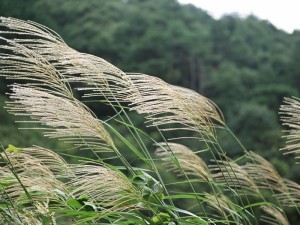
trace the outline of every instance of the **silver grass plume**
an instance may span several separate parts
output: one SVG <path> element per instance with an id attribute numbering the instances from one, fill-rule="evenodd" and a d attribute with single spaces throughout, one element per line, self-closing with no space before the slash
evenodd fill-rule
<path id="1" fill-rule="evenodd" d="M 67 184 L 70 190 L 72 196 L 79 197 L 85 196 L 87 200 L 93 203 L 101 213 L 105 214 L 114 211 L 126 211 L 142 207 L 138 204 L 142 202 L 142 197 L 140 192 L 128 179 L 125 175 L 118 171 L 118 172 L 111 169 L 103 166 L 89 165 L 70 165 L 70 169 L 72 170 L 74 175 Z"/>
<path id="2" fill-rule="evenodd" d="M 66 78 L 67 82 L 80 82 L 85 84 L 85 87 L 79 87 L 78 90 L 85 92 L 84 97 L 90 98 L 97 97 L 103 97 L 110 102 L 122 102 L 126 99 L 127 95 L 126 90 L 128 90 L 130 84 L 126 78 L 126 74 L 118 68 L 109 63 L 101 58 L 91 55 L 76 52 L 76 54 L 72 53 L 67 55 L 64 60 L 62 59 L 59 63 L 63 65 L 63 70 L 62 72 Z M 76 76 L 79 72 L 80 76 Z"/>
<path id="3" fill-rule="evenodd" d="M 251 151 L 247 153 L 247 157 L 250 161 L 243 166 L 244 169 L 255 182 L 255 183 L 259 189 L 271 189 L 275 191 L 284 192 L 285 192 L 285 185 L 283 179 L 279 174 L 272 164 L 262 157 L 255 153 Z"/>
<path id="4" fill-rule="evenodd" d="M 27 116 L 31 119 L 27 121 L 20 121 L 18 122 L 31 123 L 38 123 L 43 126 L 35 129 L 44 129 L 44 135 L 51 138 L 58 138 L 67 142 L 83 148 L 93 149 L 97 151 L 111 151 L 114 145 L 110 135 L 105 129 L 101 123 L 81 102 L 73 100 L 73 101 L 41 91 L 31 88 L 23 87 L 19 85 L 13 85 L 12 89 L 13 93 L 9 97 L 15 101 L 7 103 L 8 112 L 18 116 Z"/>
<path id="5" fill-rule="evenodd" d="M 227 157 L 226 156 L 226 160 L 213 160 L 214 164 L 209 166 L 211 172 L 213 177 L 217 183 L 221 183 L 226 185 L 230 187 L 230 189 L 232 189 L 243 194 L 253 195 L 257 195 L 259 192 L 259 190 L 255 182 L 245 169 L 244 167 L 238 164 Z"/>
<path id="6" fill-rule="evenodd" d="M 216 108 L 209 100 L 195 92 L 191 93 L 193 91 L 170 85 L 158 78 L 142 74 L 126 74 L 131 83 L 130 88 L 128 91 L 128 97 L 126 100 L 131 103 L 131 109 L 136 111 L 141 114 L 145 114 L 146 119 L 150 126 L 156 126 L 161 127 L 161 130 L 165 131 L 176 130 L 180 129 L 194 131 L 200 133 L 199 139 L 209 140 L 210 138 L 215 136 L 214 131 L 214 125 L 212 120 L 220 121 L 221 119 L 217 112 Z"/>
<path id="7" fill-rule="evenodd" d="M 59 181 L 51 170 L 47 165 L 42 162 L 45 161 L 35 157 L 25 152 L 28 150 L 28 149 L 23 152 L 13 153 L 8 152 L 4 153 L 1 153 L 1 164 L 2 168 L 0 174 L 0 181 L 4 183 L 4 189 L 11 199 L 13 199 L 18 204 L 24 204 L 32 201 L 36 203 L 37 202 L 44 202 L 50 199 L 53 201 L 59 202 L 61 201 L 60 196 L 56 194 L 56 190 L 66 193 L 67 189 L 63 182 Z M 30 199 L 26 192 L 27 191 L 30 194 Z M 17 176 L 19 179 L 18 181 Z M 24 190 L 25 187 L 26 191 Z"/>
<path id="8" fill-rule="evenodd" d="M 262 215 L 261 220 L 262 221 L 272 225 L 277 225 L 275 224 L 282 225 L 289 225 L 289 223 L 288 221 L 280 210 L 275 207 L 276 206 L 270 205 L 264 205 L 260 207 L 265 214 L 266 215 Z"/>
<path id="9" fill-rule="evenodd" d="M 60 36 L 53 31 L 39 24 L 29 21 L 24 21 L 16 19 L 0 17 L 0 26 L 5 27 L 6 31 L 0 31 L 3 36 L 10 34 L 17 36 L 14 40 L 6 40 L 12 45 L 10 48 L 14 53 L 21 51 L 17 47 L 25 49 L 32 54 L 36 54 L 43 60 L 49 64 L 52 68 L 60 77 L 63 82 L 82 82 L 89 85 L 78 89 L 87 91 L 86 97 L 97 96 L 103 96 L 112 101 L 116 100 L 121 101 L 125 98 L 120 96 L 126 91 L 128 84 L 125 78 L 124 80 L 125 73 L 116 67 L 101 58 L 92 55 L 81 53 L 71 48 L 64 42 Z M 15 57 L 9 57 L 13 54 L 8 55 L 3 55 L 3 60 L 7 57 L 14 61 Z M 19 79 L 25 79 L 24 74 L 17 74 L 23 77 Z M 29 80 L 32 79 L 32 75 L 28 74 Z M 3 74 L 7 76 L 11 74 Z M 9 47 L 1 46 L 5 48 Z"/>
<path id="10" fill-rule="evenodd" d="M 292 154 L 290 153 L 296 154 L 296 155 L 300 153 L 300 99 L 295 97 L 293 98 L 284 98 L 284 102 L 285 104 L 280 106 L 281 121 L 284 123 L 282 124 L 286 126 L 290 129 L 284 132 L 288 134 L 284 136 L 287 140 L 286 142 L 287 146 L 281 149 L 281 150 L 285 151 L 286 154 Z M 296 157 L 297 160 L 300 157 Z"/>
<path id="11" fill-rule="evenodd" d="M 282 204 L 282 205 L 290 207 L 300 207 L 300 185 L 297 183 L 293 181 L 288 179 L 284 179 L 284 183 L 286 188 L 282 192 L 275 195 L 275 196 Z"/>
<path id="12" fill-rule="evenodd" d="M 55 32 L 47 27 L 32 21 L 26 21 L 14 18 L 12 18 L 0 17 L 0 26 L 3 28 L 9 28 L 7 29 L 1 29 L 0 34 L 4 35 L 7 34 L 14 34 L 15 36 L 22 35 L 28 36 L 28 39 L 21 39 L 16 38 L 16 40 L 21 42 L 30 43 L 31 39 L 29 38 L 33 33 L 36 38 L 35 40 L 37 44 L 41 41 L 46 40 L 55 43 L 64 43 L 63 39 Z"/>
<path id="13" fill-rule="evenodd" d="M 38 53 L 27 47 L 23 44 L 18 43 L 18 39 L 10 40 L 0 36 L 0 40 L 4 40 L 6 44 L 0 46 L 0 48 L 5 50 L 5 52 L 0 54 L 0 63 L 1 67 L 0 76 L 4 76 L 8 79 L 19 80 L 23 80 L 27 82 L 24 86 L 31 87 L 43 91 L 68 98 L 72 98 L 72 93 L 70 89 L 67 84 L 63 80 L 63 78 L 52 64 L 48 60 Z M 2 20 L 0 18 L 0 28 L 2 24 Z M 0 34 L 4 32 L 6 31 L 0 31 Z M 17 33 L 13 32 L 14 36 Z"/>
<path id="14" fill-rule="evenodd" d="M 180 175 L 183 175 L 183 172 L 188 175 L 190 175 L 202 178 L 208 182 L 211 178 L 208 168 L 204 160 L 197 155 L 197 154 L 187 147 L 183 145 L 175 143 L 158 143 L 158 147 L 155 152 L 155 154 L 159 159 L 163 161 L 163 165 L 170 170 Z"/>
<path id="15" fill-rule="evenodd" d="M 59 36 L 53 31 L 37 23 L 9 18 L 0 18 L 0 26 L 5 27 L 4 31 L 1 32 L 2 35 L 13 34 L 19 37 L 12 41 L 14 46 L 21 46 L 29 52 L 33 52 L 53 68 L 62 81 L 67 82 L 84 82 L 90 86 L 79 88 L 88 92 L 85 96 L 89 97 L 94 96 L 104 96 L 110 101 L 125 101 L 130 102 L 135 105 L 135 109 L 139 112 L 149 113 L 148 121 L 154 126 L 168 124 L 179 125 L 178 129 L 186 129 L 196 131 L 201 133 L 201 139 L 210 139 L 206 137 L 214 136 L 214 131 L 211 119 L 221 121 L 215 106 L 207 99 L 199 95 L 193 96 L 190 91 L 168 85 L 160 80 L 160 82 L 154 82 L 154 89 L 160 90 L 157 96 L 152 92 L 152 100 L 144 99 L 144 102 L 136 98 L 147 95 L 151 96 L 150 92 L 142 88 L 144 85 L 152 85 L 152 81 L 160 79 L 154 79 L 141 85 L 139 84 L 145 81 L 144 77 L 139 77 L 140 81 L 136 81 L 133 76 L 127 75 L 117 68 L 102 59 L 89 55 L 80 53 L 67 46 Z M 170 104 L 163 100 L 169 95 Z M 153 106 L 156 103 L 156 112 L 154 108 L 149 108 L 149 104 Z M 31 78 L 29 74 L 22 78 Z M 177 128 L 164 128 L 167 130 Z M 22 72 L 20 76 L 25 76 Z M 71 95 L 64 93 L 65 96 Z M 162 111 L 160 114 L 157 110 Z M 158 95 L 162 94 L 162 98 Z"/>
<path id="16" fill-rule="evenodd" d="M 15 79 L 26 80 L 28 83 L 21 85 L 32 89 L 22 88 L 23 91 L 27 90 L 27 96 L 21 96 L 21 91 L 12 94 L 12 98 L 20 98 L 16 101 L 25 103 L 24 107 L 19 107 L 13 103 L 9 103 L 8 108 L 12 107 L 10 110 L 16 114 L 30 116 L 44 125 L 54 128 L 45 134 L 48 136 L 62 138 L 75 144 L 99 150 L 108 150 L 107 145 L 111 147 L 113 146 L 112 140 L 104 128 L 84 105 L 75 99 L 66 81 L 64 71 L 64 60 L 66 55 L 74 55 L 73 59 L 79 56 L 76 51 L 68 47 L 59 36 L 49 29 L 41 25 L 32 22 L 9 18 L 0 18 L 0 26 L 7 28 L 0 32 L 1 35 L 13 34 L 18 37 L 13 40 L 9 40 L 2 38 L 10 45 L 4 45 L 0 47 L 11 52 L 0 54 L 2 69 L 0 74 L 10 78 Z M 50 94 L 46 97 L 38 97 L 42 90 L 44 95 Z M 34 105 L 41 108 L 29 109 Z M 48 114 L 46 111 L 41 116 L 42 110 L 49 110 Z M 13 89 L 15 90 L 21 87 L 15 85 Z M 31 95 L 32 99 L 27 101 L 26 98 Z M 35 92 L 35 98 L 29 91 Z M 36 115 L 29 115 L 35 110 Z M 65 126 L 65 129 L 60 129 L 60 126 Z M 36 104 L 32 101 L 36 100 L 39 104 Z M 50 103 L 56 106 L 51 108 Z M 104 146 L 100 143 L 104 141 Z M 42 102 L 47 99 L 48 102 Z M 80 62 L 80 57 L 77 61 Z M 80 122 L 80 115 L 82 117 Z M 83 117 L 86 121 L 82 120 Z"/>
<path id="17" fill-rule="evenodd" d="M 239 221 L 241 217 L 240 216 L 236 211 L 236 209 L 234 209 L 233 204 L 229 198 L 228 198 L 224 195 L 223 194 L 216 196 L 209 193 L 205 193 L 205 202 L 207 203 L 208 207 L 212 209 L 218 213 L 220 217 L 224 217 L 227 220 L 231 217 L 238 221 Z"/>
<path id="18" fill-rule="evenodd" d="M 191 114 L 196 114 L 203 111 L 204 110 L 208 117 L 214 122 L 219 122 L 220 124 L 224 123 L 224 119 L 220 110 L 215 104 L 214 102 L 213 102 L 209 99 L 190 89 L 178 86 L 172 85 L 172 87 L 174 90 L 179 92 L 185 102 L 189 102 L 187 104 L 191 106 L 189 109 Z M 217 125 L 214 123 L 214 127 L 215 126 Z"/>
<path id="19" fill-rule="evenodd" d="M 24 209 L 23 212 L 18 214 L 18 217 L 15 218 L 14 224 L 25 225 L 43 225 L 45 224 L 43 218 L 47 217 L 47 221 L 49 225 L 54 225 L 58 224 L 56 222 L 55 213 L 50 211 L 49 208 L 49 200 L 40 204 L 39 202 L 35 203 L 36 210 Z M 38 216 L 42 216 L 42 218 L 40 217 Z M 19 216 L 20 220 L 18 218 Z"/>
<path id="20" fill-rule="evenodd" d="M 28 148 L 17 148 L 11 145 L 5 150 L 5 153 L 1 153 L 1 159 L 0 165 L 2 169 L 0 173 L 0 179 L 1 193 L 7 193 L 3 199 L 12 201 L 15 205 L 26 204 L 26 208 L 19 210 L 16 208 L 11 208 L 9 216 L 14 224 L 22 224 L 43 225 L 40 215 L 44 218 L 46 217 L 50 220 L 52 225 L 56 225 L 55 217 L 53 212 L 50 212 L 50 208 L 55 209 L 60 208 L 63 204 L 67 195 L 65 185 L 56 178 L 61 177 L 65 177 L 67 173 L 67 164 L 59 155 L 47 149 L 36 146 Z M 5 218 L 0 219 L 0 223 L 6 224 Z M 24 187 L 29 195 L 28 197 L 25 192 Z M 49 204 L 51 200 L 51 207 Z"/>
<path id="21" fill-rule="evenodd" d="M 279 202 L 283 205 L 294 207 L 299 207 L 300 192 L 300 188 L 298 184 L 294 182 L 287 179 L 282 178 L 272 164 L 265 159 L 255 153 L 250 151 L 247 156 L 251 163 L 246 163 L 244 166 L 245 169 L 255 182 L 258 188 L 268 190 L 272 189 L 274 196 L 277 200 Z"/>
<path id="22" fill-rule="evenodd" d="M 34 147 L 30 147 L 21 149 L 21 153 L 29 155 L 37 159 L 51 171 L 56 177 L 64 176 L 66 175 L 63 175 L 68 173 L 68 166 L 66 161 L 59 155 L 53 151 L 50 150 L 39 146 L 32 146 Z"/>

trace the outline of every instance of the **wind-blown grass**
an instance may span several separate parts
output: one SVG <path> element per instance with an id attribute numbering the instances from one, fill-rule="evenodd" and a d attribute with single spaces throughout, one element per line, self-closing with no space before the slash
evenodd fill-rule
<path id="1" fill-rule="evenodd" d="M 11 84 L 10 101 L 5 105 L 9 113 L 20 117 L 23 125 L 29 124 L 28 129 L 40 129 L 46 137 L 64 141 L 81 151 L 81 156 L 72 156 L 79 161 L 72 164 L 61 158 L 60 153 L 68 154 L 67 150 L 59 149 L 51 150 L 36 146 L 25 148 L 18 148 L 11 145 L 1 151 L 0 164 L 0 192 L 2 196 L 0 203 L 0 224 L 170 224 L 259 224 L 263 221 L 272 224 L 288 224 L 287 207 L 298 209 L 300 196 L 299 184 L 281 177 L 274 167 L 266 160 L 252 152 L 248 152 L 237 139 L 244 151 L 239 159 L 230 159 L 219 145 L 216 129 L 225 128 L 233 135 L 226 125 L 221 112 L 212 101 L 191 90 L 171 85 L 158 78 L 144 74 L 126 73 L 102 59 L 98 57 L 78 52 L 67 45 L 57 33 L 37 23 L 0 17 L 0 68 L 0 75 L 19 83 Z M 81 92 L 84 98 L 103 101 L 113 109 L 116 114 L 109 120 L 104 121 L 97 117 L 91 109 L 74 95 L 74 87 Z M 147 129 L 136 127 L 128 114 L 129 110 L 144 116 L 146 125 L 156 130 L 159 137 L 148 137 L 157 148 L 153 155 L 150 147 L 145 144 L 142 137 L 147 135 Z M 286 116 L 282 119 L 292 128 L 297 129 L 299 114 L 297 100 L 290 100 L 282 109 Z M 196 139 L 200 149 L 204 145 L 211 158 L 211 161 L 205 161 L 201 152 L 183 145 L 181 141 L 188 138 Z M 131 139 L 127 139 L 109 123 L 114 119 L 120 122 L 129 132 Z M 123 148 L 134 154 L 136 159 L 145 164 L 135 167 L 124 152 Z M 295 143 L 299 137 L 298 132 L 291 131 L 289 138 Z M 92 158 L 82 156 L 87 152 L 93 152 L 96 157 Z M 176 175 L 171 183 L 164 177 Z M 165 137 L 166 132 L 170 138 L 173 142 L 168 142 Z M 294 144 L 286 149 L 296 151 Z M 102 157 L 103 151 L 111 157 Z M 114 161 L 108 160 L 112 158 L 119 159 Z"/>

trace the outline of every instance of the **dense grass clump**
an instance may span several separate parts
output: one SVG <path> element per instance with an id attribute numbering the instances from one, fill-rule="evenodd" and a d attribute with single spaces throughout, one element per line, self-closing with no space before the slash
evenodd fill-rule
<path id="1" fill-rule="evenodd" d="M 69 47 L 58 34 L 44 26 L 31 22 L 8 18 L 0 18 L 1 50 L 0 57 L 1 75 L 17 83 L 11 84 L 10 100 L 6 105 L 8 112 L 20 118 L 19 122 L 29 129 L 39 129 L 47 138 L 53 138 L 66 143 L 66 148 L 50 150 L 37 146 L 21 148 L 10 145 L 6 148 L 2 146 L 0 161 L 0 188 L 1 192 L 0 209 L 0 224 L 170 224 L 289 224 L 289 215 L 299 215 L 300 185 L 290 180 L 283 178 L 269 162 L 255 153 L 245 149 L 227 126 L 221 112 L 215 104 L 208 99 L 191 90 L 171 85 L 158 78 L 142 74 L 126 73 L 100 58 L 79 52 Z M 289 143 L 285 149 L 289 152 L 299 152 L 299 99 L 286 99 L 286 105 L 282 107 L 283 121 L 293 129 L 287 135 Z M 230 159 L 219 142 L 217 130 L 226 130 L 229 138 L 234 138 L 241 147 L 240 158 Z M 100 118 L 88 107 L 90 102 L 108 105 L 115 113 L 108 118 Z M 142 115 L 147 127 L 137 127 L 134 122 L 138 115 Z M 197 142 L 198 149 L 191 149 L 183 143 L 188 145 L 189 141 Z"/>

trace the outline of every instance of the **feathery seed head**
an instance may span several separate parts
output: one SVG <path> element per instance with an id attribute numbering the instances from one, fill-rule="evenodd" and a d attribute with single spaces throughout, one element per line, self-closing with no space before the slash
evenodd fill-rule
<path id="1" fill-rule="evenodd" d="M 11 114 L 25 116 L 29 116 L 33 122 L 40 123 L 46 131 L 44 131 L 45 136 L 52 138 L 59 138 L 61 139 L 79 146 L 89 147 L 101 151 L 110 151 L 110 147 L 114 146 L 113 142 L 110 136 L 98 119 L 96 119 L 88 109 L 79 101 L 73 101 L 31 88 L 23 87 L 19 85 L 13 85 L 13 92 L 10 97 L 15 101 L 7 103 L 7 108 Z M 20 121 L 24 123 L 29 121 Z"/>
<path id="2" fill-rule="evenodd" d="M 180 170 L 183 169 L 184 173 L 195 176 L 200 177 L 208 181 L 210 180 L 210 174 L 207 166 L 203 159 L 202 159 L 195 153 L 187 147 L 183 145 L 175 143 L 158 143 L 158 147 L 154 153 L 164 162 L 164 165 L 172 171 L 182 175 L 183 171 Z M 178 167 L 176 160 L 179 164 Z"/>
<path id="3" fill-rule="evenodd" d="M 281 211 L 274 206 L 272 205 L 264 205 L 260 207 L 262 210 L 267 215 L 263 215 L 261 218 L 261 221 L 271 224 L 289 225 L 289 223 L 287 219 L 286 219 Z"/>
<path id="4" fill-rule="evenodd" d="M 283 179 L 284 183 L 284 188 L 282 189 L 280 193 L 276 193 L 275 196 L 282 204 L 282 205 L 290 207 L 299 207 L 300 205 L 300 185 L 297 183 L 291 180 L 287 179 Z"/>
<path id="5" fill-rule="evenodd" d="M 251 151 L 247 153 L 247 158 L 248 158 L 250 162 L 245 164 L 243 167 L 244 169 L 255 182 L 258 187 L 264 189 L 271 189 L 282 192 L 285 189 L 283 180 L 282 178 L 272 164 L 262 157 Z"/>
<path id="6" fill-rule="evenodd" d="M 0 32 L 4 38 L 11 46 L 0 46 L 13 52 L 0 56 L 6 69 L 1 73 L 9 78 L 26 79 L 29 81 L 45 81 L 49 85 L 56 82 L 83 83 L 88 86 L 82 87 L 77 89 L 86 91 L 85 97 L 95 97 L 103 96 L 111 101 L 123 101 L 125 90 L 129 89 L 126 79 L 124 79 L 125 73 L 103 59 L 92 55 L 81 53 L 69 47 L 61 38 L 58 34 L 48 28 L 33 22 L 20 20 L 11 18 L 0 18 L 0 25 L 7 30 Z M 17 36 L 13 41 L 5 39 L 5 35 L 13 34 Z M 36 73 L 26 73 L 31 67 L 36 69 Z M 59 77 L 59 79 L 52 79 L 51 73 Z M 36 84 L 30 84 L 36 86 L 41 85 L 40 82 Z M 72 94 L 63 93 L 67 96 L 71 96 Z M 49 70 L 42 70 L 42 68 L 48 68 Z M 15 56 L 18 52 L 19 56 Z M 39 79 L 38 75 L 42 76 Z"/>
<path id="7" fill-rule="evenodd" d="M 218 182 L 222 183 L 226 185 L 229 185 L 230 188 L 235 190 L 236 191 L 250 195 L 257 195 L 259 191 L 258 188 L 255 183 L 251 176 L 249 175 L 247 170 L 242 166 L 241 166 L 227 157 L 226 156 L 226 160 L 212 160 L 216 163 L 215 164 L 209 166 L 212 173 L 212 177 Z"/>
<path id="8" fill-rule="evenodd" d="M 237 221 L 239 216 L 232 207 L 233 204 L 229 198 L 228 198 L 224 195 L 223 194 L 216 196 L 209 193 L 205 193 L 205 201 L 211 209 L 212 209 L 218 213 L 221 217 L 225 217 L 226 218 L 230 216 L 237 219 Z"/>
<path id="9" fill-rule="evenodd" d="M 284 101 L 285 105 L 281 105 L 280 109 L 281 119 L 282 123 L 283 121 L 283 125 L 287 126 L 290 130 L 287 130 L 284 132 L 288 134 L 284 136 L 287 140 L 286 142 L 287 146 L 283 148 L 280 150 L 286 151 L 286 154 L 295 153 L 295 154 L 299 154 L 300 150 L 300 99 L 295 97 L 293 98 L 285 98 Z"/>
<path id="10" fill-rule="evenodd" d="M 131 109 L 136 111 L 141 114 L 146 114 L 146 119 L 150 126 L 156 126 L 163 127 L 162 130 L 167 131 L 171 130 L 182 129 L 194 131 L 200 133 L 200 139 L 208 140 L 210 137 L 214 137 L 214 125 L 212 122 L 212 118 L 220 121 L 220 117 L 216 117 L 216 108 L 205 98 L 196 93 L 191 94 L 193 92 L 186 89 L 170 85 L 158 78 L 141 74 L 127 74 L 127 78 L 131 80 L 132 88 L 128 90 L 128 96 L 126 100 L 131 103 L 132 107 Z M 169 127 L 168 125 L 172 125 L 174 127 Z"/>
<path id="11" fill-rule="evenodd" d="M 103 166 L 85 165 L 70 165 L 70 169 L 73 171 L 74 175 L 71 179 L 67 184 L 70 188 L 72 195 L 76 197 L 87 196 L 89 200 L 93 202 L 101 208 L 109 210 L 123 211 L 129 209 L 137 208 L 142 199 L 141 195 L 139 191 L 128 179 L 125 175 Z"/>
<path id="12" fill-rule="evenodd" d="M 29 193 L 33 201 L 39 201 L 43 202 L 47 198 L 54 200 L 58 200 L 58 196 L 55 194 L 54 190 L 66 191 L 65 185 L 60 181 L 56 178 L 55 174 L 51 171 L 52 167 L 45 164 L 48 160 L 36 158 L 32 155 L 28 154 L 28 149 L 23 150 L 19 153 L 1 153 L 1 158 L 2 170 L 0 174 L 0 180 L 8 181 L 4 187 L 7 194 L 19 204 L 28 203 L 29 199 L 25 197 L 24 186 Z M 18 175 L 19 181 L 17 178 Z"/>

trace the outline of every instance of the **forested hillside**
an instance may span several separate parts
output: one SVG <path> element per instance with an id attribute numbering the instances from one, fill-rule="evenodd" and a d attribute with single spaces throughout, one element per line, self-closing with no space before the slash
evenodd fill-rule
<path id="1" fill-rule="evenodd" d="M 262 21 L 254 16 L 250 16 L 244 19 L 234 15 L 226 16 L 216 21 L 204 11 L 191 5 L 180 5 L 176 0 L 158 0 L 154 1 L 136 0 L 85 0 L 0 0 L 0 16 L 32 20 L 49 27 L 58 32 L 70 46 L 82 52 L 90 53 L 101 57 L 127 72 L 134 71 L 157 76 L 170 83 L 190 88 L 215 101 L 222 111 L 229 127 L 232 128 L 248 149 L 258 152 L 275 164 L 283 175 L 297 179 L 297 175 L 291 165 L 292 157 L 285 156 L 286 161 L 279 161 L 278 157 L 282 155 L 278 150 L 284 142 L 279 121 L 278 111 L 284 97 L 300 96 L 300 31 L 289 34 L 279 30 L 267 21 Z M 7 126 L 15 119 L 6 113 L 2 106 L 0 113 L 1 118 L 0 129 L 0 140 L 3 146 L 11 143 L 22 146 L 36 144 L 40 141 L 40 136 L 16 130 L 17 124 L 15 128 Z M 219 136 L 222 141 L 224 149 L 233 156 L 242 150 L 224 133 L 220 131 Z M 1 78 L 1 107 L 5 99 L 4 94 L 8 82 Z M 105 116 L 110 115 L 103 107 L 94 105 L 98 113 Z"/>

